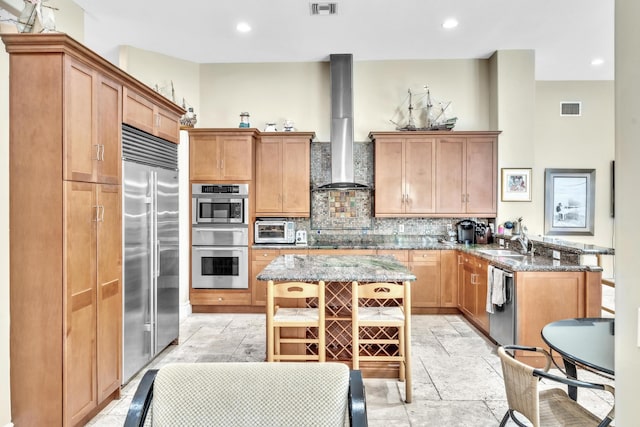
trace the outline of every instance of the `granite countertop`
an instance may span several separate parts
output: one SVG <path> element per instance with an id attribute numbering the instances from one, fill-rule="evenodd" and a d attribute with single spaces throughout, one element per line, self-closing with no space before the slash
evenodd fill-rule
<path id="1" fill-rule="evenodd" d="M 314 241 L 307 246 L 287 245 L 254 245 L 253 249 L 308 249 L 311 255 L 315 249 L 339 249 L 343 250 L 356 249 L 395 250 L 458 250 L 488 260 L 491 264 L 510 271 L 557 271 L 577 272 L 584 271 L 602 271 L 602 267 L 578 264 L 578 255 L 585 253 L 594 253 L 607 254 L 612 253 L 613 249 L 575 243 L 565 246 L 564 241 L 553 239 L 538 240 L 538 238 L 530 238 L 537 243 L 541 243 L 545 246 L 549 245 L 574 256 L 564 256 L 559 260 L 555 260 L 550 257 L 538 255 L 514 258 L 501 256 L 501 257 L 484 254 L 478 251 L 486 249 L 505 249 L 496 244 L 480 245 L 468 245 L 446 242 L 430 236 L 408 235 L 371 235 L 367 236 L 346 236 L 342 239 L 331 239 Z"/>
<path id="2" fill-rule="evenodd" d="M 391 282 L 412 281 L 416 280 L 416 276 L 394 257 L 387 255 L 280 255 L 269 264 L 257 275 L 257 279 L 263 281 L 271 280 L 278 281 L 296 280 L 301 281 L 323 281 L 347 282 L 351 281 L 368 282 Z"/>

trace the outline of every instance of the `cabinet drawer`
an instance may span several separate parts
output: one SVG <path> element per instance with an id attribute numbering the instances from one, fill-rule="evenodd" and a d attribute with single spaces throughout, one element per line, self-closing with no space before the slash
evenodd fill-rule
<path id="1" fill-rule="evenodd" d="M 251 305 L 251 293 L 247 291 L 230 291 L 208 290 L 193 290 L 192 288 L 190 295 L 190 300 L 193 305 Z"/>
<path id="2" fill-rule="evenodd" d="M 405 250 L 377 250 L 377 254 L 380 255 L 392 255 L 396 257 L 399 261 L 403 263 L 407 263 L 409 260 L 409 254 L 408 256 L 409 251 Z"/>
<path id="3" fill-rule="evenodd" d="M 413 250 L 409 252 L 410 260 L 412 262 L 438 262 L 440 259 L 440 250 Z"/>
<path id="4" fill-rule="evenodd" d="M 276 249 L 253 249 L 251 252 L 251 257 L 252 261 L 270 261 L 276 258 L 280 255 L 280 251 Z"/>

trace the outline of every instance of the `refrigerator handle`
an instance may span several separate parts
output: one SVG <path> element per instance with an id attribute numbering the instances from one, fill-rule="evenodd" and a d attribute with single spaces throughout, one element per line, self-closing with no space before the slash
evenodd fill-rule
<path id="1" fill-rule="evenodd" d="M 160 242 L 158 238 L 156 241 L 156 256 L 155 254 L 156 262 L 156 276 L 155 274 L 156 280 L 160 275 Z"/>

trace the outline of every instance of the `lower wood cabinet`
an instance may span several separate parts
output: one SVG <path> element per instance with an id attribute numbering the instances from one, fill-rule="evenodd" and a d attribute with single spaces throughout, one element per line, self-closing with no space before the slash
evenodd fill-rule
<path id="1" fill-rule="evenodd" d="M 487 334 L 489 330 L 489 318 L 486 309 L 487 285 L 487 276 L 488 262 L 480 258 L 465 253 L 460 254 L 460 261 L 458 273 L 458 308 L 465 314 L 469 320 Z"/>
<path id="2" fill-rule="evenodd" d="M 77 425 L 103 400 L 119 388 L 121 381 L 122 288 L 121 283 L 121 199 L 120 186 L 106 185 L 66 181 L 64 185 L 64 224 L 65 234 L 63 251 L 65 263 L 64 287 L 66 296 L 66 312 L 63 320 L 64 334 L 64 411 L 65 425 Z"/>
<path id="3" fill-rule="evenodd" d="M 411 250 L 409 253 L 409 268 L 417 277 L 416 281 L 411 284 L 412 307 L 439 307 L 441 292 L 440 286 L 441 282 L 440 261 L 440 251 L 436 250 Z"/>
<path id="4" fill-rule="evenodd" d="M 252 305 L 257 306 L 266 306 L 266 282 L 257 280 L 256 277 L 269 263 L 280 255 L 290 254 L 293 255 L 305 255 L 308 253 L 308 249 L 284 249 L 280 250 L 276 249 L 251 249 L 251 260 L 250 283 L 252 298 Z"/>

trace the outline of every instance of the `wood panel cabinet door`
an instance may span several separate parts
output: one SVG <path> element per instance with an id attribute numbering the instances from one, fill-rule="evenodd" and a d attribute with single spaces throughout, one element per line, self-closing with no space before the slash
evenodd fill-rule
<path id="1" fill-rule="evenodd" d="M 122 121 L 121 106 L 121 86 L 87 66 L 70 58 L 65 58 L 64 110 L 64 178 L 68 180 L 116 184 L 120 181 L 121 157 L 121 125 Z"/>
<path id="2" fill-rule="evenodd" d="M 97 224 L 97 248 L 96 252 L 97 260 L 97 375 L 98 401 L 102 401 L 121 385 L 122 297 L 122 264 L 121 253 L 122 249 L 121 206 L 121 186 L 99 185 L 97 191 L 98 220 Z"/>
<path id="3" fill-rule="evenodd" d="M 476 257 L 477 265 L 475 269 L 476 278 L 475 281 L 476 299 L 474 316 L 481 327 L 487 332 L 489 331 L 489 315 L 486 310 L 486 303 L 488 288 L 488 279 L 487 274 L 488 266 L 488 262 Z"/>
<path id="4" fill-rule="evenodd" d="M 497 175 L 496 140 L 493 138 L 478 138 L 468 138 L 466 144 L 466 212 L 470 214 L 496 214 L 496 209 Z"/>
<path id="5" fill-rule="evenodd" d="M 66 299 L 64 326 L 64 368 L 63 407 L 64 425 L 75 425 L 97 405 L 96 350 L 96 234 L 97 207 L 95 184 L 68 181 L 64 184 L 64 224 L 65 234 L 63 247 L 65 264 L 63 274 Z"/>
<path id="6" fill-rule="evenodd" d="M 457 307 L 458 303 L 458 255 L 456 250 L 440 250 L 440 307 Z"/>
<path id="7" fill-rule="evenodd" d="M 218 144 L 219 144 L 221 165 L 220 170 L 220 180 L 231 180 L 240 181 L 252 179 L 253 171 L 252 155 L 253 145 L 253 138 L 248 136 L 225 136 L 217 136 Z"/>
<path id="8" fill-rule="evenodd" d="M 407 139 L 404 143 L 404 182 L 405 204 L 405 213 L 412 214 L 426 214 L 435 212 L 435 140 L 422 138 L 420 139 Z"/>
<path id="9" fill-rule="evenodd" d="M 191 134 L 189 147 L 190 153 L 190 180 L 199 180 L 210 181 L 219 179 L 220 175 L 220 154 L 216 136 L 211 134 Z"/>
<path id="10" fill-rule="evenodd" d="M 262 136 L 256 146 L 256 214 L 267 216 L 276 216 L 280 215 L 302 217 L 308 217 L 310 213 L 310 142 L 313 137 L 312 133 L 301 134 Z"/>
<path id="11" fill-rule="evenodd" d="M 465 155 L 465 138 L 457 137 L 445 137 L 437 139 L 436 145 L 436 212 L 441 213 L 464 213 L 466 208 L 465 202 L 466 192 L 466 171 L 464 167 L 466 158 Z"/>
<path id="12" fill-rule="evenodd" d="M 260 214 L 277 213 L 282 211 L 282 203 L 283 161 L 282 154 L 283 148 L 281 138 L 262 138 L 256 145 L 256 213 Z"/>
<path id="13" fill-rule="evenodd" d="M 266 306 L 266 282 L 257 280 L 256 277 L 264 268 L 280 254 L 280 251 L 275 249 L 252 249 L 251 264 L 251 274 L 252 304 L 256 306 Z"/>
<path id="14" fill-rule="evenodd" d="M 466 314 L 471 317 L 474 316 L 476 309 L 476 300 L 475 277 L 475 269 L 472 262 L 468 262 L 465 260 L 462 265 L 460 280 L 461 282 L 459 298 L 460 300 L 460 309 Z"/>
<path id="15" fill-rule="evenodd" d="M 310 216 L 310 138 L 284 138 L 282 145 L 282 213 L 305 217 Z"/>
<path id="16" fill-rule="evenodd" d="M 395 215 L 404 213 L 404 199 L 405 195 L 404 186 L 404 170 L 403 143 L 402 139 L 388 139 L 376 139 L 375 144 L 375 206 L 374 208 L 376 216 Z"/>
<path id="17" fill-rule="evenodd" d="M 441 278 L 440 263 L 440 251 L 434 250 L 425 251 L 419 250 L 414 250 L 410 252 L 410 268 L 417 278 L 415 282 L 411 284 L 411 303 L 412 307 L 440 307 L 440 282 Z"/>

